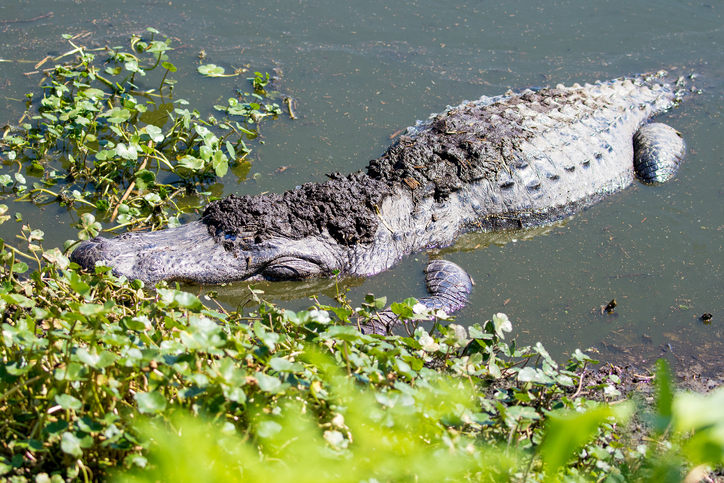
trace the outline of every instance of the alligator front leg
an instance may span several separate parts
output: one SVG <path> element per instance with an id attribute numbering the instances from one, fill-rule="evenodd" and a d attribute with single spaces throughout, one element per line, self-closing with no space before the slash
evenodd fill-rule
<path id="1" fill-rule="evenodd" d="M 472 289 L 474 282 L 468 273 L 456 264 L 445 260 L 432 260 L 425 269 L 426 277 L 426 283 L 430 296 L 418 301 L 430 310 L 442 310 L 449 315 L 465 306 Z M 396 315 L 389 308 L 373 316 L 368 325 L 361 326 L 364 333 L 373 333 L 385 335 L 391 332 L 395 327 L 401 323 Z"/>
<path id="2" fill-rule="evenodd" d="M 674 176 L 685 154 L 686 149 L 684 141 L 680 134 L 668 125 L 657 123 L 651 123 L 643 126 L 637 131 L 634 137 L 634 169 L 639 179 L 646 184 L 657 184 L 662 183 Z"/>

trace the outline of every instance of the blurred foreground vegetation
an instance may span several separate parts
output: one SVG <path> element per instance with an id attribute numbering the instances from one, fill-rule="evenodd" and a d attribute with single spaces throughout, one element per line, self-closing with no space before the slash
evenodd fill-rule
<path id="1" fill-rule="evenodd" d="M 675 394 L 665 363 L 658 364 L 654 402 L 621 393 L 617 375 L 601 376 L 595 384 L 584 384 L 583 373 L 596 362 L 579 350 L 562 366 L 553 361 L 541 344 L 524 348 L 505 338 L 516 330 L 503 313 L 466 329 L 424 309 L 413 298 L 391 306 L 406 324 L 398 336 L 363 335 L 356 326 L 386 306 L 386 299 L 369 296 L 356 307 L 340 292 L 336 306 L 314 305 L 296 313 L 262 301 L 263 294 L 249 287 L 248 301 L 234 311 L 164 284 L 150 291 L 139 282 L 117 277 L 100 265 L 94 274 L 81 273 L 60 248 L 43 248 L 44 233 L 25 225 L 17 242 L 0 241 L 0 307 L 2 331 L 0 350 L 0 482 L 98 481 L 410 481 L 701 481 L 720 468 L 724 457 L 724 392 L 703 395 Z M 256 123 L 281 113 L 278 105 L 266 101 L 269 75 L 253 74 L 250 93 L 239 92 L 222 107 L 224 119 L 205 118 L 171 97 L 175 67 L 167 60 L 170 42 L 153 40 L 154 30 L 148 39 L 133 37 L 129 53 L 116 47 L 89 51 L 75 44 L 48 76 L 41 100 L 30 94 L 24 119 L 5 128 L 0 144 L 2 196 L 38 204 L 59 203 L 79 212 L 78 238 L 88 238 L 102 229 L 160 228 L 177 223 L 180 215 L 211 200 L 210 183 L 230 171 L 241 178 L 249 172 L 245 156 L 253 146 Z M 159 88 L 141 90 L 139 78 L 156 72 Z M 226 76 L 217 65 L 200 66 L 201 75 Z M 8 205 L 0 205 L 0 224 L 10 221 Z"/>

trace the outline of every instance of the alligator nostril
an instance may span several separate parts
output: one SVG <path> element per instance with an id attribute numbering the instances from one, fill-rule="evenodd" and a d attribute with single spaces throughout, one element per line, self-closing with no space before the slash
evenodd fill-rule
<path id="1" fill-rule="evenodd" d="M 78 246 L 89 246 L 87 247 L 101 246 L 106 244 L 107 239 L 99 236 L 84 241 Z"/>

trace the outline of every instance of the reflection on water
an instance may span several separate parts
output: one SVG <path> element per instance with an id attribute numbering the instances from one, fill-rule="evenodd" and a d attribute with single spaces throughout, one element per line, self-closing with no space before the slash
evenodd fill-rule
<path id="1" fill-rule="evenodd" d="M 109 3 L 37 0 L 0 4 L 0 48 L 0 78 L 0 125 L 17 123 L 25 110 L 24 95 L 40 83 L 43 59 L 70 49 L 60 36 L 68 33 L 89 44 L 120 43 L 151 25 L 173 39 L 173 61 L 180 69 L 173 99 L 186 99 L 208 116 L 239 88 L 246 89 L 245 79 L 206 79 L 194 74 L 202 48 L 208 61 L 232 69 L 243 65 L 280 74 L 280 90 L 295 99 L 296 121 L 284 116 L 261 125 L 263 144 L 254 147 L 247 179 L 223 178 L 223 193 L 250 194 L 288 189 L 309 181 L 323 181 L 325 173 L 355 171 L 380 154 L 399 130 L 460 101 L 526 87 L 592 81 L 665 68 L 683 75 L 698 71 L 697 86 L 705 91 L 660 118 L 682 132 L 690 149 L 676 180 L 658 188 L 634 186 L 560 225 L 531 232 L 465 236 L 453 247 L 428 254 L 413 254 L 390 271 L 365 280 L 341 280 L 341 286 L 357 304 L 368 291 L 394 299 L 425 295 L 422 269 L 428 256 L 444 256 L 465 267 L 478 282 L 469 306 L 458 319 L 468 325 L 502 310 L 509 315 L 521 343 L 543 342 L 557 356 L 592 345 L 606 360 L 626 356 L 637 362 L 664 354 L 687 361 L 721 362 L 724 291 L 722 285 L 724 212 L 721 155 L 724 61 L 720 53 L 724 39 L 721 6 L 691 1 L 628 2 L 624 0 L 567 2 L 416 2 L 254 0 L 241 4 L 227 0 L 205 2 L 128 0 Z M 11 210 L 44 231 L 48 248 L 75 236 L 74 221 L 62 207 L 11 203 Z M 292 308 L 308 307 L 310 294 L 319 293 L 327 300 L 336 292 L 333 281 L 316 281 L 309 284 L 264 284 L 263 291 Z M 219 299 L 234 307 L 244 285 L 219 288 Z M 619 302 L 614 316 L 601 316 L 599 307 L 614 298 Z M 4 224 L 2 238 L 11 239 L 20 226 Z M 4 160 L 0 174 L 13 173 L 18 167 Z M 704 312 L 714 315 L 710 325 L 704 325 L 699 318 Z"/>
<path id="2" fill-rule="evenodd" d="M 543 226 L 512 230 L 505 230 L 493 232 L 482 232 L 478 233 L 474 232 L 467 233 L 460 236 L 453 246 L 438 250 L 437 253 L 442 257 L 448 254 L 461 251 L 466 252 L 489 247 L 487 246 L 494 245 L 498 247 L 502 247 L 509 243 L 516 243 L 520 241 L 530 240 L 539 235 L 547 235 L 552 232 L 555 228 L 566 226 L 567 220 L 560 220 L 553 223 Z"/>
<path id="3" fill-rule="evenodd" d="M 282 302 L 303 300 L 308 300 L 310 296 L 318 294 L 332 301 L 340 287 L 349 288 L 362 286 L 365 281 L 365 278 L 345 277 L 342 283 L 338 283 L 335 279 L 325 278 L 318 278 L 301 281 L 286 281 L 274 282 L 266 281 L 244 282 L 222 285 L 211 285 L 200 288 L 187 285 L 181 288 L 190 292 L 201 294 L 208 294 L 212 292 L 215 299 L 226 307 L 235 309 L 240 306 L 244 307 L 252 301 L 252 289 L 262 299 L 271 302 Z M 309 302 L 302 305 L 310 305 Z"/>

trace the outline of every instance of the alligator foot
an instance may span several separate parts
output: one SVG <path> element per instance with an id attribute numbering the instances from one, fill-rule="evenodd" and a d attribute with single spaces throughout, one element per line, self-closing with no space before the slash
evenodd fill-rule
<path id="1" fill-rule="evenodd" d="M 474 282 L 468 273 L 456 264 L 445 260 L 431 260 L 425 270 L 427 288 L 431 295 L 418 301 L 430 310 L 442 310 L 449 315 L 465 306 L 472 289 Z M 377 314 L 367 325 L 362 326 L 363 332 L 367 334 L 373 333 L 385 335 L 390 333 L 395 327 L 401 323 L 397 316 L 389 308 Z"/>
<path id="2" fill-rule="evenodd" d="M 643 126 L 637 131 L 634 137 L 634 169 L 639 179 L 646 184 L 660 184 L 674 176 L 685 154 L 686 148 L 681 134 L 669 126 L 661 123 L 651 123 Z"/>

